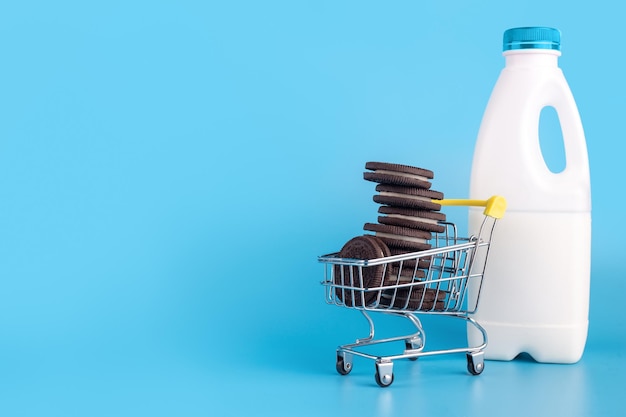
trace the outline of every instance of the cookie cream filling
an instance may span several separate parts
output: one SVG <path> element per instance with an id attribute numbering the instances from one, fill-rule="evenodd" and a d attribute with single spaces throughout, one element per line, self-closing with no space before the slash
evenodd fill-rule
<path id="1" fill-rule="evenodd" d="M 406 236 L 387 233 L 376 232 L 376 236 L 386 238 L 400 240 L 416 243 L 426 243 L 429 241 L 426 239 Z"/>
<path id="2" fill-rule="evenodd" d="M 381 191 L 383 192 L 378 193 L 383 196 L 395 197 L 400 198 L 409 198 L 415 200 L 431 203 L 432 203 L 432 198 L 412 195 L 399 193 Z"/>
<path id="3" fill-rule="evenodd" d="M 430 179 L 427 177 L 414 174 L 400 172 L 396 171 L 382 170 L 375 170 L 376 173 L 382 173 L 397 176 L 409 178 L 416 179 L 423 181 L 430 182 Z"/>
<path id="4" fill-rule="evenodd" d="M 387 217 L 391 217 L 415 222 L 418 221 L 424 223 L 434 224 L 438 224 L 438 221 L 434 219 L 427 218 L 421 217 L 410 216 L 398 214 L 386 214 Z"/>

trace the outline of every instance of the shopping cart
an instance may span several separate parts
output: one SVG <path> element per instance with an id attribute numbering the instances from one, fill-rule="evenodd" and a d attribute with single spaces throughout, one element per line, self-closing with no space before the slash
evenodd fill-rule
<path id="1" fill-rule="evenodd" d="M 455 223 L 440 222 L 446 230 L 433 236 L 433 249 L 369 260 L 341 258 L 338 252 L 318 257 L 318 261 L 325 265 L 324 285 L 326 302 L 337 306 L 360 310 L 370 326 L 369 336 L 337 348 L 336 367 L 339 374 L 346 375 L 352 370 L 354 355 L 375 360 L 375 380 L 382 388 L 390 385 L 394 382 L 393 361 L 397 359 L 416 359 L 423 356 L 458 353 L 466 353 L 468 372 L 473 375 L 480 375 L 484 368 L 484 350 L 487 345 L 487 334 L 484 328 L 470 316 L 477 308 L 492 235 L 498 219 L 503 217 L 506 207 L 506 200 L 498 195 L 486 200 L 437 200 L 441 205 L 454 206 L 485 206 L 482 224 L 477 235 L 466 238 L 458 237 Z M 425 350 L 426 335 L 418 315 L 440 315 L 462 319 L 477 329 L 482 336 L 482 343 L 476 346 L 465 346 L 446 349 Z M 375 340 L 375 326 L 369 312 L 377 312 L 404 317 L 410 321 L 415 329 L 414 333 Z M 404 341 L 404 351 L 394 355 L 377 355 L 367 352 L 362 348 L 374 345 Z M 384 278 L 379 286 L 364 289 L 363 278 L 367 268 L 377 268 Z"/>

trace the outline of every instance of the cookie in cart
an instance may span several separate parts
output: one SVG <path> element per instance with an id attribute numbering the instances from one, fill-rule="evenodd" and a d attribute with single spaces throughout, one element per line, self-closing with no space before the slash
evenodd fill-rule
<path id="1" fill-rule="evenodd" d="M 369 325 L 369 335 L 352 343 L 339 346 L 336 353 L 336 368 L 339 374 L 348 375 L 352 369 L 354 355 L 375 361 L 375 382 L 382 387 L 389 387 L 394 381 L 393 364 L 396 359 L 414 359 L 424 356 L 459 353 L 466 353 L 468 372 L 473 375 L 480 375 L 484 368 L 484 350 L 487 344 L 487 332 L 470 316 L 477 308 L 492 236 L 498 219 L 502 218 L 506 209 L 506 200 L 499 196 L 492 196 L 486 200 L 444 199 L 443 193 L 432 188 L 434 174 L 431 170 L 406 165 L 381 162 L 368 162 L 365 166 L 364 179 L 376 183 L 376 193 L 372 199 L 379 205 L 377 223 L 364 223 L 364 234 L 351 239 L 342 246 L 339 252 L 319 256 L 318 261 L 324 265 L 325 303 L 360 311 Z M 478 330 L 482 336 L 482 342 L 472 346 L 455 346 L 445 349 L 427 350 L 425 334 L 419 315 L 438 315 L 463 320 Z M 443 206 L 484 206 L 484 220 L 477 236 L 459 237 L 456 225 L 448 220 L 441 210 Z M 371 312 L 405 317 L 413 326 L 413 333 L 377 339 Z M 365 352 L 363 348 L 377 345 L 404 342 L 404 349 L 393 355 L 377 355 Z"/>

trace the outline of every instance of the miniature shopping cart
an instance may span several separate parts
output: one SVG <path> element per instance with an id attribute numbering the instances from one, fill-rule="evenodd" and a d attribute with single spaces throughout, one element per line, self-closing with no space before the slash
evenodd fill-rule
<path id="1" fill-rule="evenodd" d="M 478 375 L 484 370 L 484 350 L 487 345 L 487 334 L 484 328 L 470 316 L 477 309 L 492 236 L 498 219 L 503 217 L 506 206 L 505 198 L 495 195 L 487 200 L 439 200 L 440 205 L 471 206 L 485 206 L 482 224 L 477 235 L 466 238 L 458 237 L 456 224 L 448 222 L 440 222 L 446 230 L 433 236 L 433 249 L 367 260 L 341 258 L 338 253 L 321 256 L 318 260 L 325 265 L 324 282 L 326 302 L 338 306 L 360 310 L 370 326 L 369 336 L 338 347 L 336 365 L 337 372 L 345 376 L 352 370 L 354 354 L 375 361 L 375 381 L 384 388 L 394 382 L 393 361 L 397 359 L 416 359 L 422 356 L 457 353 L 466 353 L 469 374 Z M 418 315 L 440 315 L 462 319 L 477 329 L 482 336 L 482 343 L 476 346 L 457 347 L 441 350 L 425 350 L 426 335 Z M 416 330 L 410 334 L 375 340 L 375 326 L 369 312 L 378 312 L 404 317 L 410 321 Z M 404 349 L 400 354 L 382 356 L 365 352 L 363 348 L 379 344 L 404 341 Z M 376 268 L 385 277 L 377 287 L 364 288 L 364 274 L 367 268 Z"/>

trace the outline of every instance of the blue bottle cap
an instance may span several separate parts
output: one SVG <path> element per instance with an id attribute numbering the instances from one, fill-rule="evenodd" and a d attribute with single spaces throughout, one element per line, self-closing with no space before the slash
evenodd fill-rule
<path id="1" fill-rule="evenodd" d="M 503 51 L 526 49 L 544 49 L 560 51 L 560 30 L 548 27 L 520 27 L 506 30 L 503 36 Z"/>

